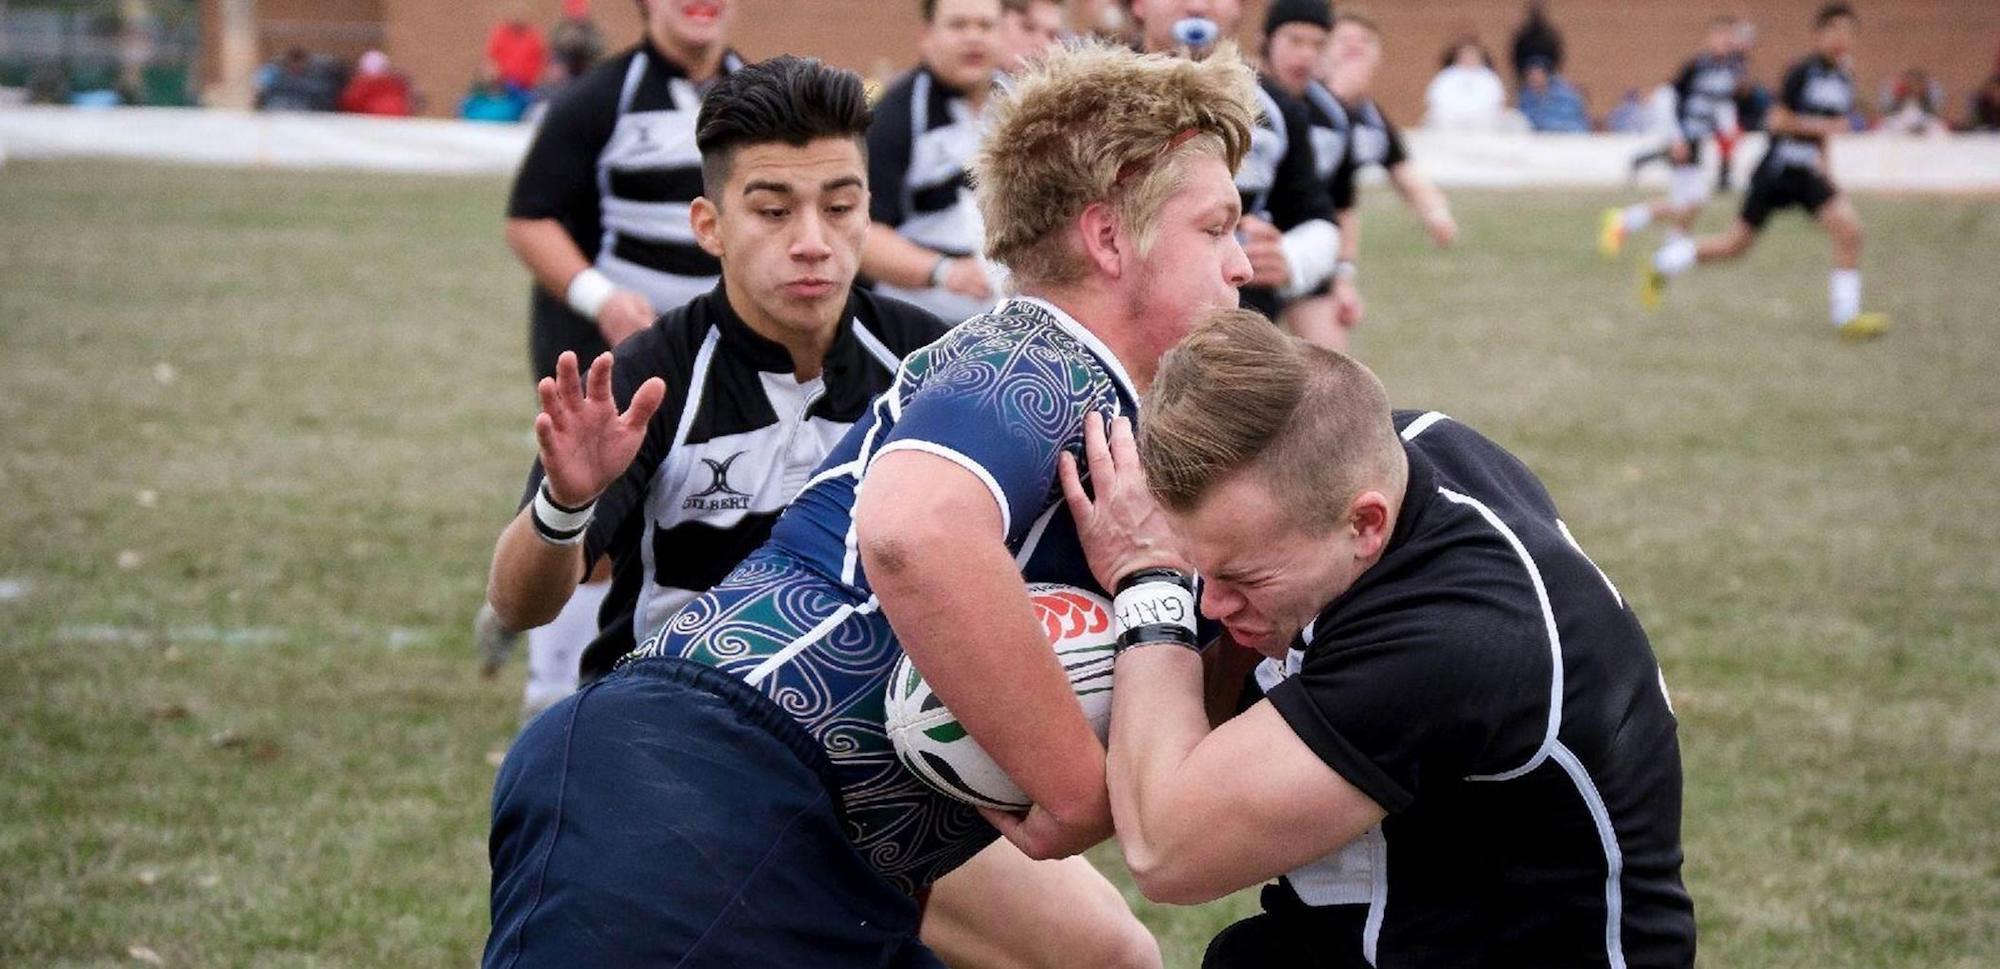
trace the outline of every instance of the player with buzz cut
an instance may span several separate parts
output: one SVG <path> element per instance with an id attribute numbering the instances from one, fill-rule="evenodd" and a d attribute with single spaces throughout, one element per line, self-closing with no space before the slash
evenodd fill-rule
<path id="1" fill-rule="evenodd" d="M 1835 135 L 1850 130 L 1849 116 L 1855 106 L 1855 87 L 1848 65 L 1858 25 L 1858 15 L 1845 2 L 1822 6 L 1814 18 L 1814 53 L 1790 68 L 1766 124 L 1771 144 L 1753 175 L 1738 219 L 1728 231 L 1695 239 L 1671 240 L 1654 254 L 1641 282 L 1642 301 L 1650 308 L 1659 306 L 1668 281 L 1702 263 L 1737 259 L 1750 250 L 1772 213 L 1795 205 L 1814 217 L 1831 239 L 1833 268 L 1829 280 L 1830 323 L 1844 340 L 1858 341 L 1880 336 L 1890 325 L 1885 314 L 1862 311 L 1860 264 L 1863 237 L 1858 215 L 1849 197 L 1838 189 L 1829 174 L 1828 144 Z"/>
<path id="2" fill-rule="evenodd" d="M 1709 183 L 1701 162 L 1702 144 L 1712 139 L 1718 141 L 1733 137 L 1737 127 L 1735 102 L 1746 75 L 1745 33 L 1741 19 L 1728 13 L 1710 20 L 1702 49 L 1685 65 L 1672 83 L 1675 99 L 1674 128 L 1666 150 L 1672 166 L 1667 197 L 1604 212 L 1600 225 L 1599 251 L 1608 258 L 1619 255 L 1628 236 L 1660 220 L 1668 222 L 1670 240 L 1686 236 L 1709 196 Z"/>
<path id="3" fill-rule="evenodd" d="M 614 671 L 530 722 L 501 767 L 493 800 L 494 925 L 487 965 L 668 964 L 683 966 L 935 966 L 917 935 L 920 891 L 994 841 L 996 824 L 1030 858 L 1069 858 L 1111 832 L 1104 754 L 1031 605 L 1027 582 L 1059 582 L 1099 592 L 1057 482 L 1062 460 L 1106 414 L 1132 415 L 1160 357 L 1204 309 L 1233 306 L 1252 270 L 1235 234 L 1241 203 L 1231 173 L 1247 151 L 1257 111 L 1252 73 L 1230 49 L 1198 62 L 1094 46 L 1056 49 L 997 96 L 975 165 L 989 256 L 1009 268 L 1022 293 L 912 355 L 779 520 L 768 542 L 714 588 L 690 602 Z M 988 815 L 932 789 L 901 765 L 884 730 L 885 685 L 905 654 L 968 733 L 1034 802 L 1024 816 Z M 1077 951 L 1072 965 L 1159 965 L 1156 945 L 1119 952 Z"/>

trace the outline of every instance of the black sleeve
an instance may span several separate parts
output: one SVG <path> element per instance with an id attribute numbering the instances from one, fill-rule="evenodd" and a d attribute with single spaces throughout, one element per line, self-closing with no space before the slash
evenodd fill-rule
<path id="1" fill-rule="evenodd" d="M 1334 209 L 1328 186 L 1317 177 L 1310 131 L 1310 116 L 1304 105 L 1288 96 L 1278 98 L 1274 92 L 1274 97 L 1285 117 L 1287 148 L 1275 174 L 1268 205 L 1275 227 L 1286 232 L 1313 219 L 1333 221 Z"/>
<path id="2" fill-rule="evenodd" d="M 508 204 L 507 216 L 527 219 L 564 218 L 585 207 L 596 206 L 596 160 L 611 137 L 618 88 L 609 84 L 622 77 L 622 70 L 615 73 L 601 67 L 580 79 L 551 104 L 517 173 Z"/>
<path id="3" fill-rule="evenodd" d="M 891 226 L 900 226 L 908 218 L 904 208 L 904 190 L 911 158 L 913 121 L 911 100 L 912 88 L 906 79 L 890 87 L 876 107 L 866 137 L 867 146 L 871 221 Z"/>
<path id="4" fill-rule="evenodd" d="M 1329 180 L 1328 188 L 1330 205 L 1336 213 L 1345 212 L 1352 208 L 1356 201 L 1356 180 L 1357 170 L 1350 147 L 1338 164 Z"/>
<path id="5" fill-rule="evenodd" d="M 1691 60 L 1685 64 L 1672 83 L 1677 98 L 1675 110 L 1677 120 L 1684 125 L 1689 117 L 1689 107 L 1692 97 L 1697 69 L 1696 61 Z"/>
<path id="6" fill-rule="evenodd" d="M 1546 731 L 1551 672 L 1547 638 L 1539 620 L 1501 603 L 1535 595 L 1518 563 L 1512 565 L 1513 579 L 1504 577 L 1504 550 L 1497 550 L 1486 582 L 1497 579 L 1502 587 L 1427 591 L 1420 606 L 1404 605 L 1382 615 L 1341 620 L 1350 628 L 1322 637 L 1309 649 L 1302 670 L 1271 689 L 1267 697 L 1298 736 L 1333 769 L 1391 814 L 1408 808 L 1427 785 L 1450 784 L 1470 775 L 1503 772 L 1524 764 L 1539 748 Z"/>
<path id="7" fill-rule="evenodd" d="M 1804 109 L 1804 92 L 1810 73 L 1807 63 L 1800 63 L 1792 68 L 1786 75 L 1782 84 L 1779 103 L 1789 111 L 1800 114 Z"/>

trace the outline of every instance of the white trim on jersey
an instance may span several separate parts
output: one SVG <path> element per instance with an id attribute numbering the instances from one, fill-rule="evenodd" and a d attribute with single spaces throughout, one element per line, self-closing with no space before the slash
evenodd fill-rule
<path id="1" fill-rule="evenodd" d="M 1607 869 L 1605 892 L 1606 908 L 1605 946 L 1610 969 L 1627 969 L 1622 947 L 1622 851 L 1618 843 L 1616 832 L 1601 794 L 1583 764 L 1565 745 L 1557 742 L 1551 756 L 1567 774 L 1575 785 L 1594 823 L 1606 859 Z"/>
<path id="2" fill-rule="evenodd" d="M 854 317 L 851 323 L 852 333 L 865 349 L 880 363 L 893 374 L 899 372 L 901 367 L 901 359 L 890 350 L 884 343 L 865 327 L 859 317 Z"/>
<path id="3" fill-rule="evenodd" d="M 1412 441 L 1435 424 L 1450 419 L 1447 415 L 1436 411 L 1431 411 L 1422 415 L 1410 423 L 1401 434 L 1401 438 L 1406 442 Z"/>
<path id="4" fill-rule="evenodd" d="M 1470 775 L 1466 779 L 1472 781 L 1508 781 L 1530 772 L 1545 762 L 1557 745 L 1562 713 L 1563 687 L 1565 675 L 1559 633 L 1551 602 L 1538 567 L 1520 539 L 1487 505 L 1472 497 L 1440 486 L 1438 493 L 1451 502 L 1471 508 L 1496 530 L 1518 556 L 1532 584 L 1545 625 L 1552 661 L 1549 710 L 1545 735 L 1541 745 L 1526 763 L 1514 769 L 1494 774 Z"/>
<path id="5" fill-rule="evenodd" d="M 852 616 L 871 614 L 880 604 L 872 598 L 858 605 L 843 605 L 811 629 L 762 661 L 744 677 L 744 683 L 754 687 L 790 660 L 819 641 Z"/>

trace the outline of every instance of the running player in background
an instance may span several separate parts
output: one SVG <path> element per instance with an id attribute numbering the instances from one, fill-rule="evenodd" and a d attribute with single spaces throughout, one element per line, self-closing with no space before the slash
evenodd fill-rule
<path id="1" fill-rule="evenodd" d="M 999 33 L 1002 19 L 1001 0 L 922 0 L 921 64 L 891 85 L 879 100 L 868 138 L 872 222 L 861 264 L 862 275 L 874 281 L 879 292 L 914 303 L 954 324 L 993 308 L 1002 277 L 979 252 L 983 230 L 967 171 L 980 136 L 982 114 L 1002 58 Z"/>
<path id="2" fill-rule="evenodd" d="M 1242 303 L 1276 321 L 1288 304 L 1308 299 L 1328 285 L 1338 253 L 1339 239 L 1326 183 L 1318 176 L 1305 105 L 1266 75 L 1257 88 L 1260 114 L 1250 153 L 1236 174 L 1244 214 L 1239 233 L 1255 274 L 1242 293 Z M 1206 56 L 1225 38 L 1235 37 L 1242 16 L 1241 0 L 1130 0 L 1144 52 Z M 1267 24 L 1278 25 L 1299 20 L 1330 26 L 1331 14 L 1328 0 L 1277 0 L 1267 14 Z M 1327 337 L 1328 328 L 1308 322 L 1304 336 Z M 1324 318 L 1330 318 L 1330 305 L 1321 301 Z"/>
<path id="3" fill-rule="evenodd" d="M 1340 234 L 1340 258 L 1335 268 L 1332 292 L 1339 337 L 1334 341 L 1313 341 L 1338 349 L 1345 346 L 1348 332 L 1363 320 L 1364 306 L 1358 285 L 1362 222 L 1355 179 L 1364 168 L 1383 167 L 1391 185 L 1418 217 L 1435 246 L 1442 248 L 1455 244 L 1459 230 L 1443 193 L 1419 172 L 1409 158 L 1398 130 L 1372 98 L 1373 84 L 1382 62 L 1382 37 L 1376 23 L 1359 15 L 1343 14 L 1336 19 L 1329 44 L 1315 66 L 1318 74 L 1306 87 L 1306 100 L 1314 115 L 1316 142 L 1339 140 L 1341 150 L 1329 176 L 1331 197 L 1337 213 Z"/>
<path id="4" fill-rule="evenodd" d="M 641 0 L 645 35 L 639 44 L 575 80 L 551 103 L 517 175 L 508 207 L 505 239 L 534 278 L 529 355 L 536 380 L 553 379 L 561 353 L 589 361 L 652 324 L 657 316 L 711 290 L 719 279 L 720 263 L 698 245 L 689 221 L 689 206 L 702 190 L 694 127 L 701 94 L 716 79 L 742 65 L 726 42 L 734 0 Z M 608 573 L 599 572 L 576 593 L 553 620 L 528 632 L 529 672 L 522 704 L 523 721 L 576 688 L 580 655 L 599 629 L 598 613 L 608 591 Z M 515 632 L 485 605 L 474 624 L 485 676 L 495 675 L 511 650 Z"/>
<path id="5" fill-rule="evenodd" d="M 1702 145 L 1714 138 L 1718 143 L 1734 137 L 1738 127 L 1734 102 L 1745 78 L 1747 52 L 1742 22 L 1731 14 L 1712 19 L 1701 50 L 1683 68 L 1671 85 L 1676 95 L 1675 128 L 1667 149 L 1672 166 L 1667 197 L 1604 212 L 1601 222 L 1598 247 L 1605 258 L 1617 257 L 1628 237 L 1659 220 L 1668 223 L 1669 241 L 1686 236 L 1711 192 L 1701 159 Z"/>
<path id="6" fill-rule="evenodd" d="M 1853 8 L 1843 2 L 1824 6 L 1814 18 L 1814 53 L 1798 63 L 1786 74 L 1779 100 L 1769 118 L 1770 147 L 1753 176 L 1739 219 L 1727 232 L 1700 238 L 1672 240 L 1655 253 L 1642 281 L 1642 300 L 1650 308 L 1659 306 L 1668 280 L 1702 263 L 1739 258 L 1750 249 L 1773 212 L 1796 205 L 1815 217 L 1831 239 L 1833 268 L 1829 280 L 1829 308 L 1832 325 L 1843 339 L 1862 340 L 1879 336 L 1890 326 L 1886 314 L 1861 312 L 1860 261 L 1863 231 L 1851 200 L 1836 187 L 1829 174 L 1828 143 L 1833 136 L 1849 130 L 1848 116 L 1855 106 L 1854 83 L 1847 67 L 1859 22 Z"/>

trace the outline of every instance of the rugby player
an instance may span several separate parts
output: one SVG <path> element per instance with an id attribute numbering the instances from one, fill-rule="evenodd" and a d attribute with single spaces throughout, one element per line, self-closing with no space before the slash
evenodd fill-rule
<path id="1" fill-rule="evenodd" d="M 1629 235 L 1663 219 L 1670 225 L 1670 238 L 1685 237 L 1709 196 L 1709 184 L 1701 163 L 1702 145 L 1710 139 L 1725 140 L 1734 136 L 1737 127 L 1735 101 L 1745 81 L 1748 31 L 1735 15 L 1721 15 L 1710 21 L 1702 48 L 1683 68 L 1671 85 L 1675 93 L 1675 129 L 1667 150 L 1672 165 L 1668 194 L 1662 199 L 1604 211 L 1599 234 L 1599 252 L 1608 257 L 1617 257 Z"/>

